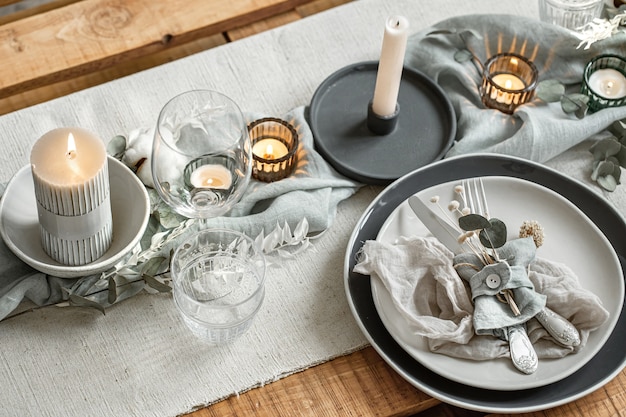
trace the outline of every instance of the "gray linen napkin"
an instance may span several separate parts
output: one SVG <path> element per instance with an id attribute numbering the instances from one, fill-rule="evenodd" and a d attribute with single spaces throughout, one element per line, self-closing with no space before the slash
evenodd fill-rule
<path id="1" fill-rule="evenodd" d="M 408 39 L 406 64 L 428 75 L 445 90 L 457 114 L 458 128 L 455 143 L 446 156 L 480 152 L 491 152 L 517 156 L 540 162 L 544 162 L 577 144 L 605 130 L 612 122 L 626 118 L 626 106 L 601 110 L 580 120 L 563 112 L 559 103 L 546 103 L 536 98 L 531 102 L 519 107 L 512 116 L 492 109 L 486 109 L 481 102 L 478 90 L 482 78 L 472 61 L 458 63 L 453 56 L 459 49 L 470 49 L 483 64 L 490 56 L 500 52 L 515 52 L 532 59 L 539 72 L 539 80 L 555 79 L 568 86 L 568 92 L 579 92 L 585 64 L 597 55 L 610 53 L 626 56 L 626 33 L 620 33 L 610 38 L 593 44 L 590 49 L 578 48 L 580 41 L 570 30 L 533 19 L 507 15 L 468 15 L 448 19 L 415 34 Z M 441 34 L 441 30 L 464 33 L 465 42 L 457 35 Z"/>
<path id="2" fill-rule="evenodd" d="M 411 237 L 399 239 L 397 243 L 366 241 L 360 253 L 360 259 L 353 271 L 380 280 L 390 294 L 396 308 L 405 319 L 409 330 L 414 334 L 426 338 L 431 351 L 454 357 L 476 360 L 486 360 L 509 356 L 508 342 L 498 337 L 475 334 L 473 323 L 474 309 L 470 287 L 459 277 L 453 265 L 454 254 L 434 238 Z M 597 296 L 581 286 L 574 272 L 565 265 L 537 257 L 530 267 L 529 278 L 537 293 L 545 295 L 547 306 L 567 319 L 578 329 L 581 335 L 581 344 L 575 348 L 558 345 L 534 317 L 526 323 L 529 337 L 534 346 L 539 358 L 558 358 L 580 350 L 586 345 L 590 332 L 596 329 L 606 321 L 609 315 Z"/>
<path id="3" fill-rule="evenodd" d="M 339 202 L 349 197 L 359 188 L 359 184 L 337 173 L 314 149 L 312 133 L 305 119 L 304 107 L 298 107 L 283 117 L 295 126 L 300 137 L 299 161 L 291 177 L 272 183 L 262 183 L 252 179 L 243 199 L 226 216 L 208 220 L 207 227 L 223 227 L 240 231 L 254 238 L 263 231 L 267 234 L 287 223 L 292 231 L 302 219 L 306 217 L 310 232 L 321 232 L 332 225 Z M 63 289 L 71 289 L 72 293 L 83 296 L 90 294 L 96 289 L 103 290 L 97 283 L 99 275 L 73 279 L 52 277 L 32 269 L 15 256 L 4 243 L 0 240 L 0 320 L 10 314 L 25 298 L 38 305 L 55 304 L 67 299 L 69 294 Z M 141 281 L 118 295 L 116 303 L 132 296 L 144 289 Z M 148 156 L 152 138 L 148 133 L 151 129 L 140 129 L 142 138 L 136 136 L 134 140 L 150 140 L 150 146 L 136 146 Z M 107 294 L 105 290 L 90 298 L 102 305 L 107 305 Z M 161 253 L 166 253 L 187 235 L 184 234 L 161 249 Z M 247 115 L 251 122 L 257 115 Z"/>

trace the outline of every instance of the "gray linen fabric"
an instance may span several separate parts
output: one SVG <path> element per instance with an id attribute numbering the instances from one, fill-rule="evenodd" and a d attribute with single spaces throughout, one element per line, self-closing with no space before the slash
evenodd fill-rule
<path id="1" fill-rule="evenodd" d="M 314 149 L 312 134 L 305 120 L 304 107 L 300 107 L 285 115 L 284 119 L 290 121 L 297 129 L 300 139 L 298 163 L 290 177 L 271 183 L 263 183 L 255 180 L 251 181 L 244 196 L 225 217 L 209 219 L 204 227 L 221 227 L 240 231 L 254 238 L 264 231 L 266 234 L 287 223 L 292 231 L 303 218 L 307 219 L 309 226 L 309 232 L 322 232 L 330 226 L 335 216 L 339 202 L 351 196 L 359 188 L 359 184 L 338 174 Z M 76 295 L 89 296 L 100 275 L 71 279 L 53 277 L 34 270 L 20 260 L 0 240 L 0 320 L 9 315 L 25 297 L 37 305 L 55 304 L 67 299 L 68 295 L 63 289 L 72 289 Z M 137 282 L 131 289 L 125 291 L 117 297 L 118 302 L 137 294 L 144 286 Z M 90 297 L 102 305 L 108 305 L 106 291 Z M 161 249 L 168 252 L 187 235 L 182 235 Z M 248 119 L 253 120 L 255 116 L 249 115 Z M 143 139 L 152 140 L 148 135 Z"/>
<path id="2" fill-rule="evenodd" d="M 535 258 L 536 248 L 533 239 L 529 238 L 511 240 L 496 251 L 503 261 L 485 266 L 476 254 L 472 253 L 459 254 L 454 257 L 453 263 L 460 277 L 469 282 L 472 299 L 474 303 L 473 322 L 476 333 L 480 335 L 493 335 L 508 341 L 508 333 L 505 328 L 526 323 L 531 318 L 541 311 L 546 305 L 546 296 L 536 292 L 534 286 L 527 273 L 527 267 Z M 520 315 L 515 315 L 509 305 L 500 301 L 495 296 L 503 290 L 512 290 L 514 300 L 520 311 Z M 500 278 L 498 285 L 490 284 L 486 282 L 493 273 Z"/>
<path id="3" fill-rule="evenodd" d="M 626 106 L 601 110 L 580 120 L 563 112 L 559 103 L 546 103 L 536 98 L 529 103 L 518 107 L 513 115 L 508 115 L 496 110 L 484 108 L 478 91 L 482 77 L 476 65 L 470 61 L 458 63 L 453 56 L 458 50 L 468 48 L 482 63 L 498 52 L 515 52 L 531 59 L 539 71 L 539 81 L 555 79 L 565 84 L 569 92 L 579 92 L 585 65 L 596 55 L 613 53 L 626 57 L 626 33 L 621 33 L 592 45 L 590 49 L 578 48 L 580 41 L 572 32 L 564 28 L 523 17 L 507 15 L 469 15 L 448 19 L 415 34 L 408 39 L 406 63 L 434 79 L 446 92 L 453 105 L 457 116 L 458 126 L 455 144 L 448 153 L 448 156 L 479 152 L 491 152 L 517 156 L 540 162 L 546 161 L 588 138 L 601 132 L 614 121 L 626 118 Z M 442 34 L 446 31 L 452 31 L 457 34 Z M 464 42 L 458 33 L 463 33 Z"/>
<path id="4" fill-rule="evenodd" d="M 474 360 L 485 360 L 509 356 L 508 342 L 496 337 L 476 334 L 472 322 L 475 307 L 471 301 L 472 295 L 468 285 L 460 278 L 453 266 L 453 254 L 434 238 L 411 237 L 400 239 L 396 244 L 373 241 L 366 241 L 362 249 L 360 262 L 355 266 L 354 271 L 380 280 L 391 295 L 395 306 L 404 317 L 411 332 L 427 339 L 430 351 L 451 356 Z M 596 329 L 606 321 L 609 315 L 597 296 L 581 287 L 574 272 L 565 265 L 538 258 L 530 266 L 529 278 L 537 293 L 545 295 L 547 304 L 551 309 L 567 319 L 578 329 L 581 335 L 581 344 L 575 348 L 558 345 L 538 322 L 533 318 L 527 322 L 527 331 L 539 358 L 558 358 L 578 351 L 585 346 L 590 332 Z"/>

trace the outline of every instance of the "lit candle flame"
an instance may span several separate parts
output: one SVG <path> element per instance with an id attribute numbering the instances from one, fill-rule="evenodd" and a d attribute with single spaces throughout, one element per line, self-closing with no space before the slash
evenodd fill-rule
<path id="1" fill-rule="evenodd" d="M 506 79 L 504 88 L 508 90 L 511 90 L 512 86 L 512 82 L 511 80 L 507 80 Z"/>
<path id="2" fill-rule="evenodd" d="M 271 144 L 268 144 L 265 150 L 265 152 L 263 156 L 264 159 L 274 159 L 273 148 Z"/>
<path id="3" fill-rule="evenodd" d="M 66 155 L 68 159 L 74 159 L 76 156 L 76 145 L 74 137 L 72 133 L 70 132 L 68 136 L 67 147 L 67 151 Z"/>
<path id="4" fill-rule="evenodd" d="M 613 81 L 608 81 L 607 84 L 606 89 L 608 94 L 610 94 L 611 91 L 614 85 Z"/>

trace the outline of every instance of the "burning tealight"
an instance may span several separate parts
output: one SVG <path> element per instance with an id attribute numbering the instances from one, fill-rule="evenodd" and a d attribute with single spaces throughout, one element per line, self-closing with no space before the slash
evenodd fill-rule
<path id="1" fill-rule="evenodd" d="M 492 57 L 485 63 L 484 68 L 482 84 L 480 90 L 481 98 L 483 102 L 487 107 L 496 109 L 506 113 L 512 113 L 518 106 L 531 100 L 537 83 L 538 73 L 533 63 L 525 58 L 519 55 L 511 53 L 501 53 Z"/>
<path id="2" fill-rule="evenodd" d="M 288 176 L 295 165 L 297 157 L 298 135 L 294 127 L 289 123 L 283 120 L 275 118 L 263 118 L 255 121 L 249 124 L 248 129 L 252 143 L 253 165 L 253 177 L 260 181 L 269 182 L 280 180 Z"/>
<path id="3" fill-rule="evenodd" d="M 626 105 L 626 59 L 613 55 L 602 55 L 589 62 L 585 68 L 582 92 L 590 97 L 589 108 L 594 111 L 604 108 Z"/>
<path id="4" fill-rule="evenodd" d="M 94 261 L 103 255 L 110 246 L 112 239 L 112 219 L 109 186 L 108 161 L 104 143 L 92 133 L 80 128 L 59 128 L 51 131 L 42 136 L 33 146 L 30 159 L 39 219 L 42 247 L 51 258 L 65 265 L 83 265 Z"/>
<path id="5" fill-rule="evenodd" d="M 207 164 L 205 165 L 201 165 L 192 172 L 190 176 L 190 183 L 196 188 L 228 189 L 232 184 L 232 174 L 225 166 L 217 164 Z"/>
<path id="6" fill-rule="evenodd" d="M 286 145 L 282 142 L 276 139 L 272 138 L 258 140 L 254 145 L 252 150 L 253 154 L 264 159 L 269 160 L 274 160 L 283 157 L 288 154 L 288 149 Z"/>

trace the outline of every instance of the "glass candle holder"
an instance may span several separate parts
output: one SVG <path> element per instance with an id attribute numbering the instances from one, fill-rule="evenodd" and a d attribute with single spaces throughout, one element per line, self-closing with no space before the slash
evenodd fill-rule
<path id="1" fill-rule="evenodd" d="M 254 121 L 248 125 L 249 132 L 252 144 L 253 164 L 252 176 L 260 181 L 267 182 L 271 182 L 280 180 L 290 175 L 297 161 L 297 151 L 299 140 L 296 129 L 289 123 L 281 119 L 275 118 L 262 118 Z"/>
<path id="2" fill-rule="evenodd" d="M 544 22 L 555 24 L 573 30 L 578 30 L 594 19 L 600 17 L 603 8 L 604 0 L 538 0 L 540 20 Z"/>
<path id="3" fill-rule="evenodd" d="M 518 106 L 531 100 L 534 94 L 536 88 L 538 77 L 538 72 L 534 64 L 523 56 L 512 53 L 501 53 L 490 57 L 484 65 L 483 72 L 482 83 L 480 89 L 480 93 L 483 104 L 487 107 L 499 110 L 505 113 L 513 113 Z"/>
<path id="4" fill-rule="evenodd" d="M 588 105 L 591 111 L 596 111 L 605 108 L 622 106 L 626 105 L 626 59 L 616 55 L 601 55 L 592 59 L 585 67 L 581 92 L 590 98 Z"/>

